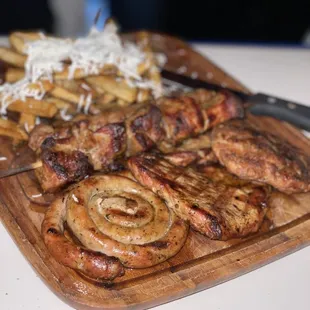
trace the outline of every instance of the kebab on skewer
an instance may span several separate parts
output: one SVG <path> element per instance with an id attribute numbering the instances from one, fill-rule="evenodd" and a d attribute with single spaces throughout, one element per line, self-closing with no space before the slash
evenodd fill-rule
<path id="1" fill-rule="evenodd" d="M 238 99 L 228 93 L 216 93 L 205 90 L 203 100 L 194 93 L 173 98 L 163 97 L 152 103 L 133 105 L 126 109 L 104 113 L 100 116 L 84 117 L 74 122 L 66 123 L 61 128 L 56 128 L 46 125 L 39 125 L 32 131 L 28 145 L 37 152 L 43 166 L 36 169 L 36 174 L 44 192 L 54 192 L 68 184 L 81 180 L 95 170 L 112 171 L 119 170 L 121 159 L 129 157 L 135 154 L 156 148 L 166 152 L 173 146 L 180 144 L 187 138 L 194 137 L 205 132 L 214 126 L 230 119 L 243 116 L 242 106 Z M 200 155 L 205 153 L 206 157 L 209 151 L 201 150 Z M 187 156 L 186 152 L 180 152 L 180 156 Z M 188 157 L 184 160 L 188 162 Z M 177 153 L 174 158 L 176 161 Z"/>

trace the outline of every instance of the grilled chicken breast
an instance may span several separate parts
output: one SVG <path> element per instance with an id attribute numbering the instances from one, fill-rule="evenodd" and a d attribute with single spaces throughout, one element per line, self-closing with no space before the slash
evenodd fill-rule
<path id="1" fill-rule="evenodd" d="M 266 183 L 271 185 L 280 191 L 290 194 L 291 193 L 306 192 L 310 190 L 310 157 L 305 154 L 301 151 L 287 142 L 272 134 L 260 131 L 254 128 L 246 122 L 235 120 L 220 125 L 212 131 L 212 149 L 222 165 L 223 165 L 232 173 L 243 179 Z"/>
<path id="2" fill-rule="evenodd" d="M 232 238 L 243 237 L 258 230 L 262 222 L 266 212 L 266 203 L 265 196 L 255 199 L 251 194 L 237 187 L 227 186 L 213 182 L 203 174 L 196 171 L 190 168 L 185 168 L 177 167 L 161 157 L 151 154 L 141 154 L 141 155 L 133 157 L 128 160 L 128 164 L 129 168 L 137 180 L 142 184 L 164 199 L 168 206 L 175 211 L 178 216 L 190 223 L 191 227 L 212 239 L 225 240 Z"/>

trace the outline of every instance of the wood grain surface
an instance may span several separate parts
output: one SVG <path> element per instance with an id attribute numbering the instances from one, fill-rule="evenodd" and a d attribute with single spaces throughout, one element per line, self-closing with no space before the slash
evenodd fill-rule
<path id="1" fill-rule="evenodd" d="M 2 222 L 25 257 L 48 287 L 65 302 L 78 309 L 102 308 L 107 309 L 143 309 L 176 299 L 210 287 L 238 276 L 280 258 L 309 244 L 310 238 L 310 194 L 303 194 L 288 196 L 275 192 L 270 201 L 270 211 L 266 222 L 259 233 L 242 240 L 220 241 L 212 241 L 192 230 L 184 247 L 175 257 L 155 267 L 139 270 L 126 270 L 125 276 L 116 280 L 114 284 L 106 285 L 90 282 L 75 272 L 57 263 L 49 254 L 40 235 L 40 228 L 44 213 L 43 213 L 52 197 L 48 196 L 33 198 L 39 191 L 32 172 L 0 180 L 0 209 Z M 167 69 L 176 70 L 181 66 L 186 66 L 188 75 L 196 71 L 200 79 L 206 79 L 212 75 L 212 82 L 223 83 L 232 88 L 248 91 L 244 86 L 178 39 L 158 34 L 152 34 L 152 44 L 155 51 L 165 52 L 168 57 Z M 252 122 L 285 138 L 293 144 L 301 148 L 310 155 L 310 144 L 308 139 L 290 125 L 268 118 L 259 118 L 248 115 Z M 19 149 L 17 154 L 9 138 L 0 137 L 1 155 L 7 157 L 8 161 L 0 163 L 0 169 L 4 169 L 13 164 L 20 164 L 31 161 L 33 156 L 27 148 Z M 35 199 L 36 205 L 30 201 Z"/>

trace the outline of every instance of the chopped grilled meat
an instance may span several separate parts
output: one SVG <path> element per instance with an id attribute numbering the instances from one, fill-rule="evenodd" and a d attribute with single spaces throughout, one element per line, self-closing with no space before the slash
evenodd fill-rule
<path id="1" fill-rule="evenodd" d="M 208 132 L 196 137 L 187 139 L 182 142 L 182 144 L 175 146 L 166 143 L 162 143 L 158 148 L 165 154 L 164 158 L 172 163 L 177 166 L 181 166 L 185 167 L 191 164 L 195 163 L 198 165 L 210 164 L 218 162 L 216 157 L 211 148 L 211 138 Z"/>
<path id="2" fill-rule="evenodd" d="M 310 190 L 310 157 L 305 154 L 301 151 L 287 142 L 272 134 L 258 130 L 246 122 L 240 121 L 233 121 L 220 125 L 213 131 L 212 138 L 212 148 L 222 165 L 226 167 L 228 171 L 236 175 L 240 178 L 255 181 L 266 183 L 271 185 L 280 191 L 287 193 L 291 193 L 306 192 Z"/>
<path id="3" fill-rule="evenodd" d="M 165 133 L 162 127 L 162 116 L 160 110 L 155 105 L 151 104 L 147 105 L 140 104 L 132 106 L 132 111 L 128 111 L 128 116 L 126 122 L 127 144 L 127 156 L 138 153 L 138 152 L 145 151 L 154 147 L 160 141 L 165 137 Z"/>
<path id="4" fill-rule="evenodd" d="M 153 103 L 134 104 L 124 111 L 116 110 L 114 115 L 112 111 L 99 115 L 90 117 L 84 116 L 74 122 L 66 123 L 59 128 L 43 127 L 45 126 L 35 128 L 30 141 L 31 148 L 35 150 L 42 149 L 48 149 L 53 152 L 68 152 L 79 151 L 87 156 L 89 162 L 95 170 L 109 170 L 120 156 L 129 156 L 166 144 L 174 145 L 181 142 L 186 138 L 195 136 L 203 132 L 215 124 L 241 115 L 239 102 L 221 96 L 217 103 L 212 102 L 208 107 L 207 102 L 186 96 L 182 96 L 178 98 L 162 98 Z M 176 154 L 170 159 L 181 164 L 189 163 L 194 159 L 199 162 L 208 161 L 210 156 L 210 150 L 203 147 L 196 154 L 184 153 L 185 149 L 190 146 L 191 142 L 183 142 L 182 154 Z M 58 173 L 50 168 L 48 173 Z M 50 184 L 51 188 L 56 189 L 56 184 Z M 196 138 L 200 140 L 206 142 L 206 138 Z M 207 109 L 211 109 L 210 116 Z M 193 146 L 199 143 L 192 142 Z M 52 175 L 49 179 L 54 179 Z"/>
<path id="5" fill-rule="evenodd" d="M 116 158 L 124 152 L 126 148 L 125 139 L 126 137 L 123 123 L 112 123 L 101 127 L 93 131 L 89 128 L 89 120 L 81 120 L 81 121 L 74 123 L 68 132 L 66 136 L 54 139 L 54 145 L 50 145 L 54 151 L 63 151 L 67 152 L 73 150 L 77 150 L 83 153 L 87 156 L 89 161 L 95 170 L 103 169 L 113 162 L 115 158 Z M 42 145 L 46 148 L 46 140 Z"/>
<path id="6" fill-rule="evenodd" d="M 42 158 L 42 167 L 38 168 L 35 172 L 43 190 L 46 192 L 53 192 L 59 189 L 68 184 L 76 181 L 80 181 L 92 172 L 92 167 L 88 161 L 88 158 L 82 153 L 78 151 L 68 152 L 61 152 L 63 151 L 54 152 L 48 149 L 44 149 L 42 153 L 41 160 Z"/>
<path id="7" fill-rule="evenodd" d="M 150 154 L 141 154 L 141 155 L 133 157 L 128 160 L 128 166 L 135 178 L 143 185 L 150 189 L 164 199 L 168 206 L 180 217 L 185 220 L 189 221 L 191 227 L 212 239 L 224 240 L 246 236 L 257 231 L 261 225 L 266 212 L 266 205 L 259 199 L 255 199 L 242 189 L 213 182 L 204 175 L 190 168 L 185 168 L 177 167 L 156 155 Z"/>
<path id="8" fill-rule="evenodd" d="M 265 184 L 241 179 L 234 175 L 228 172 L 226 168 L 218 164 L 206 165 L 197 167 L 198 171 L 202 173 L 215 183 L 221 184 L 226 186 L 230 186 L 240 188 L 244 191 L 249 195 L 249 201 L 256 205 L 260 205 L 263 207 L 267 206 L 267 203 L 272 191 L 271 186 Z"/>
<path id="9" fill-rule="evenodd" d="M 35 151 L 37 151 L 41 146 L 44 140 L 49 137 L 53 136 L 55 129 L 51 126 L 42 124 L 38 124 L 40 125 L 35 126 L 33 130 L 32 130 L 29 138 L 29 142 L 28 144 L 31 149 Z"/>
<path id="10" fill-rule="evenodd" d="M 195 102 L 195 100 L 191 98 L 186 96 L 171 98 L 162 98 L 157 101 L 157 105 L 162 113 L 163 123 L 166 135 L 166 139 L 165 140 L 173 144 L 175 144 L 183 140 L 188 137 L 197 135 L 201 133 L 207 129 L 206 123 L 203 117 L 201 108 L 199 104 Z"/>
<path id="11" fill-rule="evenodd" d="M 224 122 L 233 118 L 243 118 L 244 115 L 244 111 L 242 103 L 240 99 L 231 93 L 227 91 L 217 92 L 204 89 L 198 89 L 188 95 L 195 100 L 200 104 L 206 124 L 206 128 L 211 128 L 215 126 L 220 123 Z"/>

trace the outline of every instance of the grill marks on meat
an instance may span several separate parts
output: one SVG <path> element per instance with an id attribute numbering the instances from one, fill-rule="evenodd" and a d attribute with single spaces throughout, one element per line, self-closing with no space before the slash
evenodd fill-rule
<path id="1" fill-rule="evenodd" d="M 180 145 L 176 146 L 171 145 L 166 143 L 159 146 L 160 150 L 165 154 L 164 158 L 176 166 L 180 166 L 185 167 L 189 165 L 194 163 L 198 165 L 204 165 L 208 164 L 217 163 L 218 161 L 214 153 L 211 148 L 211 138 L 209 133 L 205 133 L 196 137 L 185 140 Z"/>
<path id="2" fill-rule="evenodd" d="M 191 136 L 201 133 L 207 129 L 204 118 L 203 119 L 202 111 L 198 103 L 196 103 L 194 99 L 186 96 L 175 98 L 162 98 L 158 100 L 157 105 L 162 113 L 163 123 L 166 135 L 166 141 L 175 144 Z"/>
<path id="3" fill-rule="evenodd" d="M 67 135 L 57 139 L 50 146 L 55 151 L 61 151 L 68 152 L 72 150 L 78 150 L 87 156 L 90 163 L 94 168 L 96 170 L 102 169 L 113 162 L 113 160 L 125 151 L 125 129 L 122 123 L 112 123 L 101 127 L 94 131 L 90 130 L 88 120 L 83 120 L 76 123 L 68 130 Z M 43 144 L 43 148 L 47 146 Z"/>
<path id="4" fill-rule="evenodd" d="M 92 168 L 88 161 L 87 156 L 82 153 L 78 151 L 69 152 L 65 152 L 61 151 L 55 152 L 48 149 L 44 149 L 42 153 L 41 160 L 42 158 L 42 167 L 35 170 L 36 175 L 40 182 L 42 189 L 46 192 L 53 192 L 58 189 L 70 183 L 82 180 L 86 176 L 92 172 Z"/>
<path id="5" fill-rule="evenodd" d="M 232 118 L 241 118 L 244 116 L 244 112 L 242 103 L 240 99 L 231 93 L 227 91 L 218 92 L 205 90 L 203 89 L 199 89 L 189 94 L 189 96 L 199 103 L 202 108 L 203 117 L 205 121 L 205 125 L 208 129 L 213 127 Z"/>
<path id="6" fill-rule="evenodd" d="M 39 149 L 44 141 L 49 137 L 53 136 L 55 129 L 51 126 L 42 124 L 38 124 L 40 125 L 35 126 L 30 135 L 29 140 L 28 146 L 33 150 L 35 151 Z"/>
<path id="7" fill-rule="evenodd" d="M 49 251 L 58 262 L 64 265 L 80 272 L 91 278 L 101 280 L 112 280 L 115 278 L 124 274 L 124 269 L 120 262 L 115 258 L 96 252 L 74 244 L 64 236 L 64 224 L 66 216 L 66 196 L 56 198 L 56 199 L 52 204 L 46 214 L 42 226 L 42 231 L 43 239 Z"/>
<path id="8" fill-rule="evenodd" d="M 287 142 L 269 133 L 260 131 L 254 128 L 245 122 L 237 121 L 232 121 L 225 124 L 222 124 L 213 130 L 212 139 L 212 148 L 221 163 L 232 173 L 243 179 L 266 183 L 271 185 L 280 191 L 287 193 L 291 193 L 306 192 L 310 190 L 310 176 L 309 172 L 310 166 L 310 158 L 300 150 L 291 145 Z"/>
<path id="9" fill-rule="evenodd" d="M 83 153 L 88 159 L 90 165 L 96 170 L 107 170 L 111 167 L 115 167 L 115 163 L 119 157 L 130 156 L 166 144 L 176 147 L 186 139 L 202 133 L 217 123 L 233 118 L 242 116 L 240 101 L 223 95 L 215 95 L 216 100 L 205 90 L 200 90 L 200 97 L 196 100 L 189 96 L 183 96 L 176 98 L 161 98 L 157 102 L 146 104 L 135 104 L 122 112 L 116 109 L 114 117 L 111 111 L 105 115 L 95 116 L 87 118 L 83 117 L 78 121 L 65 124 L 62 128 L 54 129 L 49 126 L 36 127 L 31 136 L 29 145 L 33 150 L 48 149 L 52 152 L 62 152 L 70 154 L 75 151 Z M 195 153 L 182 150 L 182 153 L 175 154 L 171 160 L 184 165 L 194 161 L 202 162 L 208 160 L 210 149 L 203 149 Z M 58 181 L 58 172 L 51 169 L 56 165 L 49 165 L 49 169 L 45 169 L 45 173 L 50 173 L 44 178 Z M 57 183 L 49 185 L 53 190 L 57 190 Z M 208 103 L 208 97 L 212 98 L 212 105 Z M 38 174 L 40 183 L 45 181 L 41 181 L 42 175 Z M 61 185 L 65 185 L 65 178 L 62 179 Z M 47 184 L 43 188 L 50 191 Z"/>
<path id="10" fill-rule="evenodd" d="M 249 203 L 259 207 L 260 206 L 263 211 L 267 207 L 267 203 L 272 191 L 271 186 L 261 183 L 252 182 L 245 180 L 243 180 L 232 174 L 228 172 L 226 168 L 217 164 L 210 164 L 212 165 L 199 166 L 198 169 L 202 173 L 215 183 L 221 184 L 226 186 L 230 186 L 242 189 L 245 192 L 249 195 Z"/>
<path id="11" fill-rule="evenodd" d="M 164 199 L 168 206 L 180 217 L 185 220 L 189 221 L 191 227 L 212 239 L 225 240 L 232 238 L 243 237 L 258 230 L 263 220 L 266 211 L 265 206 L 259 199 L 257 201 L 243 190 L 230 186 L 221 185 L 213 182 L 201 173 L 189 168 L 180 168 L 157 156 L 150 154 L 143 154 L 129 159 L 128 165 L 135 178 L 142 184 Z"/>
<path id="12" fill-rule="evenodd" d="M 127 156 L 143 151 L 153 148 L 160 141 L 165 137 L 165 133 L 162 127 L 162 116 L 160 110 L 154 104 L 150 104 L 146 106 L 141 105 L 143 104 L 139 104 L 134 106 L 126 121 L 127 147 Z"/>

